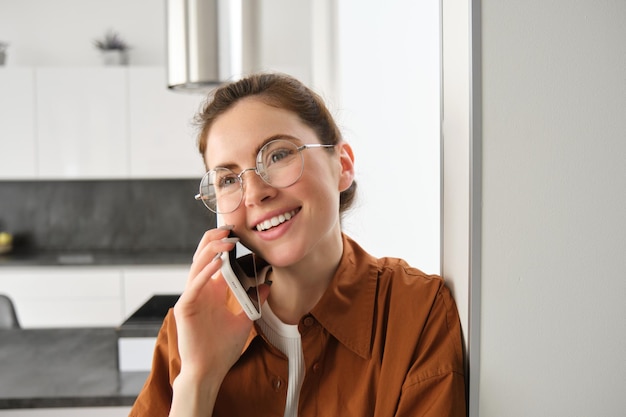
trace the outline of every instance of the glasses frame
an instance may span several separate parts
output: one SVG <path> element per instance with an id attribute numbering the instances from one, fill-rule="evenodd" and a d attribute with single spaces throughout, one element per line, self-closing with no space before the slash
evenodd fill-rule
<path id="1" fill-rule="evenodd" d="M 199 193 L 194 196 L 195 199 L 202 201 L 206 208 L 217 214 L 226 214 L 231 213 L 238 209 L 245 195 L 243 175 L 248 171 L 252 171 L 262 179 L 267 184 L 275 188 L 286 188 L 296 183 L 301 178 L 305 166 L 302 151 L 309 149 L 322 148 L 334 148 L 336 144 L 304 144 L 299 146 L 287 139 L 275 139 L 264 144 L 257 154 L 256 159 L 255 167 L 245 168 L 238 174 L 227 168 L 220 167 L 207 171 L 201 179 L 199 189 Z M 294 145 L 297 152 L 301 159 L 302 166 L 300 172 L 295 180 L 287 185 L 277 186 L 270 183 L 265 175 L 259 170 L 259 166 L 263 164 L 261 156 L 263 151 L 269 146 L 278 142 L 286 142 Z M 240 188 L 241 198 L 235 207 L 229 211 L 219 211 L 210 207 L 206 202 L 207 198 L 203 198 L 202 191 L 202 185 L 207 177 L 217 169 L 227 170 L 234 173 Z"/>

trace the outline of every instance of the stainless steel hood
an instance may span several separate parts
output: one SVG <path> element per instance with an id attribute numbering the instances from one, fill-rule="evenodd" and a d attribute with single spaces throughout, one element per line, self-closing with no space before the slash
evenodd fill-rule
<path id="1" fill-rule="evenodd" d="M 255 37 L 254 0 L 167 0 L 167 37 L 168 87 L 174 90 L 194 92 L 205 92 L 222 83 L 240 78 L 249 71 L 254 61 L 254 41 Z"/>

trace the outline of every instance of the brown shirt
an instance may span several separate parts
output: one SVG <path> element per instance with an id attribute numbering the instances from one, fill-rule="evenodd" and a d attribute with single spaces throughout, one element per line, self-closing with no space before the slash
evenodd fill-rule
<path id="1" fill-rule="evenodd" d="M 299 397 L 299 416 L 349 416 L 402 417 L 409 416 L 464 417 L 466 413 L 461 328 L 454 300 L 440 277 L 422 273 L 402 260 L 391 258 L 375 259 L 344 234 L 344 253 L 332 282 L 314 309 L 300 320 L 298 327 L 301 334 L 305 365 L 305 376 Z M 284 416 L 288 377 L 288 362 L 284 355 L 265 340 L 259 329 L 255 326 L 244 351 L 225 379 L 220 389 L 213 416 Z M 159 333 L 154 354 L 152 371 L 130 414 L 135 417 L 159 417 L 168 415 L 172 397 L 172 384 L 180 369 L 180 359 L 177 348 L 175 320 L 170 310 Z"/>

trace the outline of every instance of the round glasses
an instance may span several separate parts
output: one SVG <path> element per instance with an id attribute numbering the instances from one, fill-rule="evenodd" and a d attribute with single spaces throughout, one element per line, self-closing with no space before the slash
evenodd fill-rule
<path id="1" fill-rule="evenodd" d="M 304 159 L 301 152 L 306 149 L 317 148 L 332 148 L 336 145 L 324 144 L 307 144 L 299 146 L 289 140 L 277 139 L 269 142 L 262 147 L 256 157 L 256 167 L 244 169 L 238 174 L 227 168 L 219 167 L 208 171 L 203 177 L 200 183 L 199 192 L 195 197 L 196 200 L 201 200 L 208 209 L 219 214 L 231 213 L 239 207 L 244 196 L 243 179 L 243 174 L 248 171 L 253 171 L 266 183 L 276 188 L 285 188 L 291 186 L 299 180 L 304 170 Z"/>

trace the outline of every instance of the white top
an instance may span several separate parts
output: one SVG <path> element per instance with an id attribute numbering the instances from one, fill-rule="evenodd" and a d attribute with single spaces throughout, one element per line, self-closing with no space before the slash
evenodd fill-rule
<path id="1" fill-rule="evenodd" d="M 305 372 L 301 338 L 297 325 L 289 325 L 282 322 L 273 312 L 270 307 L 268 302 L 265 302 L 262 307 L 262 316 L 257 322 L 270 343 L 286 355 L 288 359 L 288 368 L 289 378 L 287 386 L 287 397 L 284 417 L 297 417 L 299 396 Z"/>

